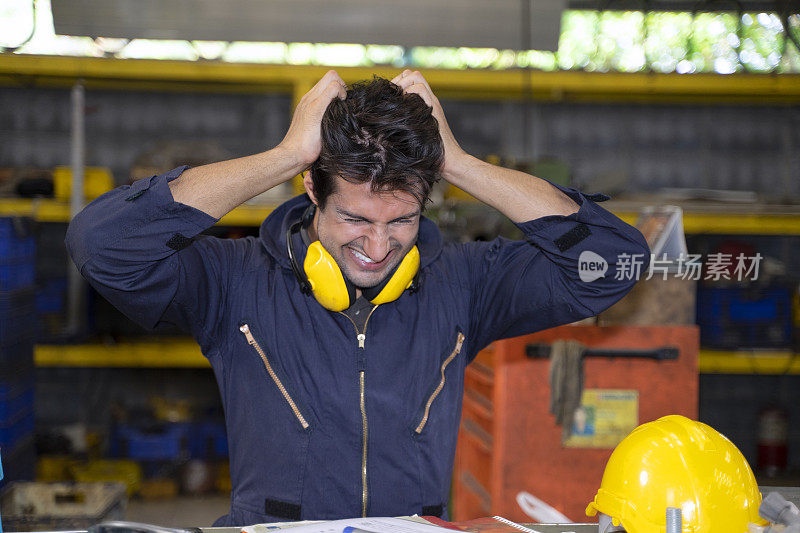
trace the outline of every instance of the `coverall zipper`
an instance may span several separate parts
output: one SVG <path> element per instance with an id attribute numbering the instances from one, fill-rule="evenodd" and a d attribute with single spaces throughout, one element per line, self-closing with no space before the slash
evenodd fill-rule
<path id="1" fill-rule="evenodd" d="M 365 403 L 365 370 L 360 370 L 359 375 L 360 401 L 360 406 L 362 421 L 362 517 L 366 517 L 368 497 L 367 472 L 367 450 L 368 426 Z M 365 349 L 366 331 L 369 320 L 373 312 L 380 305 L 375 305 L 370 312 L 366 319 L 363 332 L 359 332 L 358 328 L 355 323 L 346 313 L 339 312 L 344 316 L 353 324 L 357 335 L 358 348 Z"/>
<path id="2" fill-rule="evenodd" d="M 439 384 L 430 396 L 426 404 L 423 418 L 422 419 L 415 430 L 416 434 L 421 434 L 428 420 L 432 403 L 444 387 L 445 383 L 445 369 L 456 356 L 460 353 L 465 336 L 459 331 L 456 344 L 452 352 L 442 364 L 440 369 L 441 377 Z"/>
<path id="3" fill-rule="evenodd" d="M 267 371 L 274 382 L 294 413 L 303 428 L 306 429 L 310 426 L 301 413 L 298 407 L 289 394 L 287 390 L 273 369 L 265 353 L 255 339 L 250 330 L 249 325 L 245 323 L 241 325 L 239 329 L 245 336 L 247 341 L 257 352 L 260 356 L 265 366 Z"/>

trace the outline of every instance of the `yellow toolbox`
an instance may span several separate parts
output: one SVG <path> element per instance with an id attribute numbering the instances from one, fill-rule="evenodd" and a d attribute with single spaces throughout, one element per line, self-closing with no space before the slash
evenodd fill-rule
<path id="1" fill-rule="evenodd" d="M 143 475 L 141 466 L 136 461 L 117 459 L 95 459 L 84 462 L 74 463 L 69 467 L 74 480 L 80 482 L 119 482 L 125 485 L 127 496 L 139 493 L 142 487 L 142 481 Z"/>

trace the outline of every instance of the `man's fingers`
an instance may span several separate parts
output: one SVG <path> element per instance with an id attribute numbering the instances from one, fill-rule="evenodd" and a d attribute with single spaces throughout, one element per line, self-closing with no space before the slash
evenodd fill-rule
<path id="1" fill-rule="evenodd" d="M 397 76 L 393 82 L 403 89 L 404 93 L 412 93 L 417 94 L 422 97 L 426 104 L 434 108 L 436 107 L 434 102 L 435 98 L 433 92 L 428 83 L 419 71 L 411 71 L 407 69 Z"/>
<path id="2" fill-rule="evenodd" d="M 426 86 L 432 92 L 428 83 L 419 71 L 413 71 L 405 70 L 402 74 L 395 78 L 396 82 L 395 83 L 402 88 L 405 89 L 414 84 L 420 83 Z"/>
<path id="3" fill-rule="evenodd" d="M 391 81 L 396 84 L 401 79 L 411 73 L 411 70 L 407 69 L 406 69 L 394 78 Z"/>
<path id="4" fill-rule="evenodd" d="M 330 70 L 324 74 L 317 82 L 307 93 L 317 93 L 321 91 L 325 87 L 329 84 L 334 72 L 333 70 Z"/>
<path id="5" fill-rule="evenodd" d="M 315 107 L 320 106 L 323 112 L 334 98 L 346 99 L 346 88 L 337 81 L 333 80 L 328 83 L 321 91 L 319 95 L 315 98 L 314 98 L 312 106 Z"/>
<path id="6" fill-rule="evenodd" d="M 342 84 L 344 83 L 337 80 L 332 80 L 328 85 L 325 90 L 326 93 L 331 99 L 338 96 L 343 99 L 346 98 L 346 87 Z"/>
<path id="7" fill-rule="evenodd" d="M 432 94 L 430 90 L 427 86 L 417 83 L 408 87 L 403 91 L 406 93 L 411 93 L 419 95 L 425 102 L 429 107 L 434 107 L 432 100 Z"/>
<path id="8" fill-rule="evenodd" d="M 432 92 L 432 90 L 429 84 L 422 74 L 418 70 L 413 72 L 407 76 L 412 79 L 416 83 L 420 83 L 429 89 L 428 90 Z"/>
<path id="9" fill-rule="evenodd" d="M 329 70 L 315 85 L 309 92 L 310 93 L 317 95 L 324 91 L 332 82 L 335 82 L 342 86 L 346 85 L 345 83 L 335 70 Z"/>
<path id="10" fill-rule="evenodd" d="M 333 98 L 338 96 L 342 99 L 346 98 L 346 92 L 347 90 L 345 82 L 337 75 L 335 77 L 326 75 L 329 81 L 323 85 L 320 84 L 325 81 L 325 77 L 313 88 L 301 98 L 301 105 L 305 101 L 312 102 L 322 97 L 326 106 Z M 306 105 L 314 105 L 310 103 Z"/>

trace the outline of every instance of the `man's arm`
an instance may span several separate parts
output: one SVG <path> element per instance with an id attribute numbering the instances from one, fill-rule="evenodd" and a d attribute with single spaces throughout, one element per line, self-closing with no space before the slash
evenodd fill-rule
<path id="1" fill-rule="evenodd" d="M 465 153 L 462 157 L 454 158 L 453 162 L 443 173 L 443 178 L 447 181 L 501 212 L 516 224 L 550 215 L 568 215 L 578 212 L 579 205 L 560 190 L 544 180 L 522 172 L 493 165 Z"/>
<path id="2" fill-rule="evenodd" d="M 244 240 L 216 239 L 198 235 L 226 213 L 247 199 L 293 177 L 317 158 L 321 145 L 321 116 L 334 97 L 346 97 L 344 83 L 335 71 L 329 71 L 303 98 L 297 108 L 288 132 L 278 147 L 260 154 L 189 169 L 181 166 L 169 172 L 114 189 L 94 201 L 71 221 L 66 238 L 68 252 L 83 276 L 108 300 L 137 323 L 152 329 L 162 322 L 171 322 L 191 331 L 199 339 L 212 339 L 226 303 L 226 286 L 230 272 L 238 272 L 240 267 L 235 261 L 243 256 Z"/>
<path id="3" fill-rule="evenodd" d="M 445 180 L 498 210 L 514 222 L 519 223 L 550 215 L 568 215 L 578 212 L 579 205 L 558 189 L 546 181 L 522 172 L 496 166 L 482 161 L 464 152 L 457 143 L 448 125 L 441 105 L 423 76 L 417 71 L 406 70 L 391 81 L 403 88 L 404 92 L 418 94 L 433 109 L 432 114 L 438 121 L 445 152 L 442 175 Z"/>
<path id="4" fill-rule="evenodd" d="M 587 195 L 572 188 L 559 186 L 524 173 L 484 163 L 464 152 L 457 143 L 445 119 L 441 105 L 419 72 L 405 71 L 392 81 L 408 92 L 418 94 L 432 107 L 432 113 L 439 123 L 445 153 L 442 174 L 445 179 L 498 210 L 514 221 L 526 238 L 520 242 L 499 238 L 491 242 L 465 243 L 455 248 L 457 260 L 450 269 L 457 273 L 465 268 L 469 273 L 464 285 L 471 287 L 470 314 L 470 358 L 491 341 L 538 331 L 598 314 L 622 298 L 635 284 L 637 276 L 626 276 L 626 261 L 637 261 L 642 272 L 648 268 L 650 252 L 642 233 L 595 203 L 609 198 L 604 195 Z M 582 271 L 588 261 L 604 269 L 602 275 L 594 276 Z"/>
<path id="5" fill-rule="evenodd" d="M 321 150 L 321 119 L 330 102 L 337 97 L 344 99 L 346 95 L 346 84 L 334 70 L 329 70 L 310 91 L 303 96 L 295 110 L 291 125 L 286 135 L 279 145 L 272 150 L 249 156 L 188 169 L 169 184 L 174 200 L 202 211 L 216 218 L 220 218 L 245 201 L 278 185 L 287 181 L 307 168 L 317 159 Z"/>

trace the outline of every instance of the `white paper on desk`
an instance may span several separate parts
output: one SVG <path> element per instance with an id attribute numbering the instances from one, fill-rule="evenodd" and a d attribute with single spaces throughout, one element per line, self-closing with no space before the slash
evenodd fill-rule
<path id="1" fill-rule="evenodd" d="M 358 518 L 318 522 L 290 527 L 292 533 L 342 533 L 344 528 L 348 526 L 377 533 L 453 533 L 453 530 L 429 524 L 420 523 L 412 520 L 397 518 L 371 517 L 373 518 Z M 279 528 L 273 528 L 274 524 L 259 524 L 241 528 L 242 533 L 265 533 Z"/>
<path id="2" fill-rule="evenodd" d="M 279 522 L 258 524 L 240 528 L 242 533 L 269 533 L 276 530 L 285 529 L 312 524 L 316 524 L 323 523 L 320 521 L 293 521 L 289 522 Z"/>

